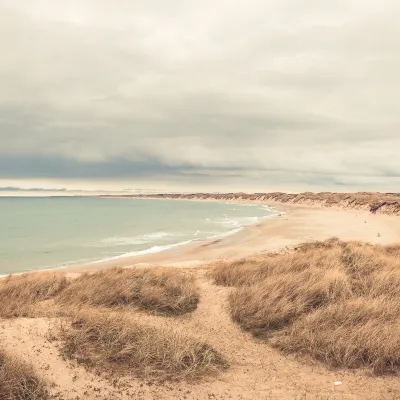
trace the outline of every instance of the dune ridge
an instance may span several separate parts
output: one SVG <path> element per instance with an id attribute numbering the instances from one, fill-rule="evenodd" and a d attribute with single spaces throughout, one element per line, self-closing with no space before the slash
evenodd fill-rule
<path id="1" fill-rule="evenodd" d="M 394 193 L 363 192 L 351 193 L 341 193 L 321 192 L 319 193 L 307 192 L 295 194 L 291 193 L 276 192 L 266 193 L 201 193 L 179 194 L 174 193 L 154 194 L 142 194 L 119 196 L 103 196 L 107 197 L 149 198 L 160 199 L 204 200 L 229 201 L 258 202 L 274 202 L 286 204 L 294 204 L 312 206 L 337 208 L 353 210 L 360 210 L 369 211 L 375 213 L 390 215 L 400 215 L 400 194 Z"/>

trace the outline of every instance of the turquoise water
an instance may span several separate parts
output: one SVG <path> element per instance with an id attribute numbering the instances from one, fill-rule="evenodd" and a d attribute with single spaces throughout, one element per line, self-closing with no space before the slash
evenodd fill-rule
<path id="1" fill-rule="evenodd" d="M 261 219 L 273 216 L 277 213 L 265 206 L 221 203 L 165 200 L 87 198 L 77 197 L 29 198 L 14 198 L 0 197 L 0 275 L 37 269 L 51 268 L 71 264 L 78 264 L 139 254 L 154 253 L 172 247 L 198 240 L 220 236 L 235 232 L 245 226 L 258 223 Z"/>

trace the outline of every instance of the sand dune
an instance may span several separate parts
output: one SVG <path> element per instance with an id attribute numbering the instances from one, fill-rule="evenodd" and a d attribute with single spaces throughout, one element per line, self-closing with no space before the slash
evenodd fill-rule
<path id="1" fill-rule="evenodd" d="M 274 202 L 286 204 L 293 204 L 313 206 L 334 207 L 345 209 L 363 210 L 390 215 L 400 215 L 400 194 L 367 192 L 349 193 L 337 193 L 323 192 L 319 193 L 307 192 L 296 194 L 291 194 L 279 192 L 271 193 L 227 193 L 223 194 L 205 193 L 181 194 L 159 194 L 127 196 L 121 196 L 123 197 L 151 198 L 198 200 L 238 201 L 249 202 L 258 202 L 269 203 Z"/>
<path id="2" fill-rule="evenodd" d="M 179 347 L 199 343 L 207 343 L 207 348 L 214 349 L 226 359 L 228 367 L 215 374 L 207 375 L 196 381 L 179 378 L 163 380 L 135 375 L 135 369 L 121 376 L 115 368 L 109 367 L 109 374 L 96 366 L 104 357 L 103 352 L 94 366 L 88 362 L 90 358 L 68 360 L 62 350 L 63 344 L 58 332 L 59 323 L 68 320 L 51 317 L 4 319 L 0 324 L 0 341 L 7 352 L 35 367 L 35 373 L 44 381 L 54 399 L 184 399 L 188 400 L 209 399 L 341 399 L 396 399 L 400 397 L 400 381 L 391 375 L 374 376 L 360 368 L 354 371 L 343 368 L 331 369 L 324 364 L 297 358 L 293 355 L 286 355 L 241 329 L 230 317 L 229 300 L 234 288 L 217 286 L 210 275 L 210 266 L 176 269 L 195 279 L 199 289 L 199 303 L 197 309 L 188 315 L 173 317 L 158 315 L 137 310 L 123 311 L 123 321 L 132 320 L 132 327 L 137 324 L 168 332 L 176 331 L 181 336 L 189 338 L 186 344 L 167 339 L 163 346 L 176 346 L 173 351 L 181 351 Z M 112 357 L 116 342 L 120 343 L 120 327 L 114 332 L 115 338 L 110 338 L 112 328 L 108 325 L 108 330 L 101 340 L 111 340 L 114 345 L 103 347 Z M 78 314 L 72 314 L 74 331 L 84 328 L 94 329 L 81 323 Z M 93 348 L 102 353 L 102 343 Z M 76 344 L 81 343 L 73 336 L 68 338 Z M 124 330 L 122 338 L 133 334 Z M 104 310 L 102 316 L 116 312 Z M 85 336 L 90 335 L 90 330 L 85 330 Z M 124 360 L 116 358 L 119 364 Z"/>

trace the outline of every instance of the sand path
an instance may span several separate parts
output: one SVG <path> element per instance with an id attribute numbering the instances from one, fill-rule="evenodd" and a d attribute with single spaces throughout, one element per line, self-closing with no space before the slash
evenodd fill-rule
<path id="1" fill-rule="evenodd" d="M 0 338 L 2 346 L 14 351 L 26 360 L 34 364 L 40 374 L 53 383 L 51 391 L 55 399 L 186 399 L 320 399 L 400 399 L 400 379 L 392 377 L 372 377 L 364 372 L 329 371 L 325 366 L 302 363 L 291 357 L 286 357 L 266 344 L 254 339 L 247 333 L 241 331 L 231 320 L 228 313 L 227 300 L 230 289 L 214 285 L 207 276 L 207 269 L 198 267 L 184 270 L 188 274 L 195 274 L 200 288 L 200 301 L 198 309 L 190 315 L 178 318 L 167 318 L 132 312 L 132 318 L 157 326 L 164 325 L 183 330 L 205 340 L 226 356 L 230 364 L 230 368 L 216 377 L 211 377 L 200 383 L 194 384 L 183 382 L 158 384 L 154 382 L 130 378 L 113 383 L 102 377 L 87 371 L 73 363 L 63 360 L 59 353 L 56 343 L 48 340 L 49 334 L 54 328 L 55 321 L 47 319 L 19 319 L 0 322 Z M 341 381 L 343 385 L 335 386 L 334 381 Z"/>

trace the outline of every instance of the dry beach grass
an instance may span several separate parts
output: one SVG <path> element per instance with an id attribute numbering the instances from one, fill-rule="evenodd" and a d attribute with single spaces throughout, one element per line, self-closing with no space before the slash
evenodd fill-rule
<path id="1" fill-rule="evenodd" d="M 237 287 L 229 296 L 229 306 L 232 319 L 243 328 L 268 339 L 269 343 L 287 353 L 310 356 L 323 361 L 332 366 L 349 368 L 368 367 L 377 373 L 400 372 L 400 340 L 397 334 L 400 324 L 400 247 L 373 245 L 355 242 L 341 242 L 335 238 L 324 242 L 307 243 L 298 247 L 295 253 L 266 258 L 261 261 L 225 263 L 216 266 L 212 274 L 217 283 Z"/>
<path id="2" fill-rule="evenodd" d="M 227 367 L 227 363 L 222 356 L 206 343 L 195 339 L 185 333 L 164 328 L 147 326 L 129 318 L 129 313 L 106 313 L 99 311 L 89 310 L 76 315 L 69 326 L 62 325 L 61 334 L 63 344 L 63 352 L 67 357 L 76 359 L 89 366 L 94 366 L 106 372 L 112 371 L 133 374 L 145 378 L 154 377 L 158 379 L 197 379 L 205 375 L 209 375 Z"/>
<path id="3" fill-rule="evenodd" d="M 194 278 L 187 276 L 179 271 L 165 268 L 151 268 L 129 269 L 116 268 L 89 274 L 85 274 L 73 279 L 67 278 L 65 274 L 45 272 L 31 273 L 8 277 L 0 280 L 0 318 L 30 317 L 52 315 L 56 312 L 64 314 L 73 314 L 83 306 L 115 308 L 136 308 L 167 315 L 178 315 L 193 311 L 197 306 L 199 296 Z"/>
<path id="4" fill-rule="evenodd" d="M 194 279 L 175 269 L 161 268 L 134 268 L 128 269 L 114 268 L 108 270 L 100 271 L 90 274 L 84 274 L 72 281 L 67 289 L 62 292 L 56 299 L 57 303 L 78 307 L 82 305 L 97 307 L 120 308 L 133 307 L 159 313 L 173 315 L 183 314 L 194 310 L 197 306 L 199 295 Z"/>
<path id="5" fill-rule="evenodd" d="M 40 307 L 36 307 L 40 303 L 52 299 L 68 286 L 68 281 L 64 274 L 60 273 L 40 272 L 36 273 L 31 273 L 8 277 L 0 280 L 0 317 L 4 318 L 25 317 L 31 317 L 38 316 L 41 312 Z"/>
<path id="6" fill-rule="evenodd" d="M 48 393 L 46 387 L 46 385 L 41 378 L 39 378 L 33 368 L 20 360 L 16 357 L 0 350 L 0 399 L 9 400 L 44 400 L 48 398 Z"/>

